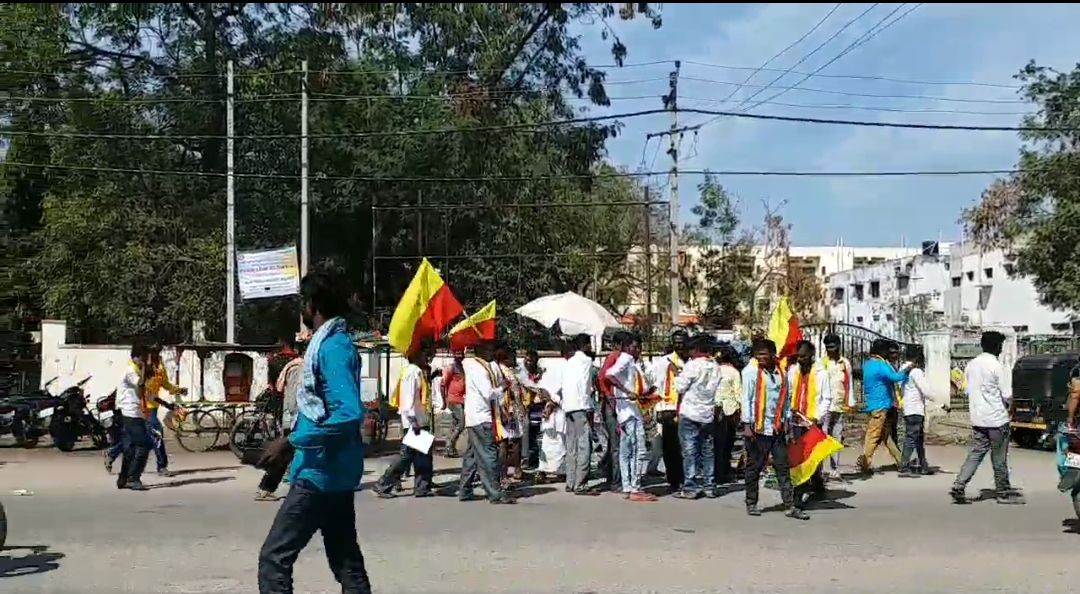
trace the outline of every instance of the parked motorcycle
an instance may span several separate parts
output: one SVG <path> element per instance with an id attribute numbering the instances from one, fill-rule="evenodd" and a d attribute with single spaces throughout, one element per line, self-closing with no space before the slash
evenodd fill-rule
<path id="1" fill-rule="evenodd" d="M 58 378 L 54 377 L 47 382 L 43 389 L 21 394 L 8 395 L 0 398 L 0 436 L 11 434 L 15 438 L 17 445 L 25 447 L 34 447 L 42 436 L 47 433 L 47 424 L 42 420 L 41 411 L 49 409 L 55 403 L 55 398 L 47 389 Z"/>
<path id="2" fill-rule="evenodd" d="M 96 450 L 108 445 L 108 434 L 103 424 L 91 414 L 83 387 L 90 380 L 89 376 L 76 384 L 66 389 L 57 397 L 57 402 L 51 410 L 42 410 L 41 418 L 49 417 L 48 432 L 59 451 L 68 452 L 73 450 L 77 441 L 85 437 L 90 437 Z"/>

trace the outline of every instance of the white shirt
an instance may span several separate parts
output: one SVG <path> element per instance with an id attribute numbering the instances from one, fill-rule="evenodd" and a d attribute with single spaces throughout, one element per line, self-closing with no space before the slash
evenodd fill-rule
<path id="1" fill-rule="evenodd" d="M 473 427 L 493 422 L 492 410 L 504 395 L 501 373 L 496 364 L 484 362 L 472 356 L 464 359 L 462 363 L 465 379 L 464 411 L 466 427 Z M 491 382 L 494 375 L 495 383 Z"/>
<path id="2" fill-rule="evenodd" d="M 720 366 L 712 357 L 694 357 L 684 364 L 674 381 L 676 391 L 681 396 L 680 417 L 699 423 L 709 423 L 715 420 L 715 410 L 717 395 L 722 377 Z"/>
<path id="3" fill-rule="evenodd" d="M 582 352 L 578 351 L 565 362 L 561 367 L 560 379 L 558 393 L 552 395 L 565 413 L 591 410 L 593 402 L 592 396 L 593 388 L 592 384 L 593 364 L 591 358 Z"/>
<path id="4" fill-rule="evenodd" d="M 989 353 L 984 352 L 970 361 L 965 368 L 965 390 L 968 397 L 971 423 L 973 427 L 996 428 L 1009 424 L 1009 409 L 1012 398 L 1010 377 L 997 357 Z"/>
<path id="5" fill-rule="evenodd" d="M 814 421 L 821 420 L 829 410 L 832 399 L 832 386 L 829 373 L 819 361 L 815 361 L 811 372 L 817 384 L 812 388 L 816 393 L 811 412 Z M 796 362 L 788 368 L 787 375 L 788 387 L 790 391 L 789 397 L 792 404 L 792 410 L 796 410 L 795 406 L 798 386 L 796 380 L 801 368 Z"/>
<path id="6" fill-rule="evenodd" d="M 421 427 L 428 427 L 428 413 L 423 404 L 422 391 L 422 376 L 423 372 L 420 367 L 410 363 L 402 369 L 399 387 L 399 396 L 398 409 L 401 417 L 402 427 L 404 431 L 412 426 L 413 419 Z"/>
<path id="7" fill-rule="evenodd" d="M 141 399 L 141 393 L 142 375 L 141 371 L 136 365 L 134 361 L 130 361 L 121 379 L 116 392 L 116 405 L 123 417 L 134 419 L 144 417 Z"/>
<path id="8" fill-rule="evenodd" d="M 830 402 L 829 413 L 843 413 L 848 408 L 856 407 L 855 393 L 853 381 L 853 375 L 850 361 L 845 357 L 841 357 L 837 360 L 833 361 L 826 356 L 819 360 L 828 373 L 832 392 L 832 397 Z"/>
<path id="9" fill-rule="evenodd" d="M 740 371 L 732 365 L 726 364 L 720 364 L 720 373 L 721 377 L 716 396 L 716 405 L 722 407 L 724 416 L 732 416 L 740 410 L 742 397 L 742 377 Z"/>
<path id="10" fill-rule="evenodd" d="M 634 418 L 641 419 L 643 418 L 639 405 L 635 399 L 642 394 L 638 392 L 639 386 L 644 393 L 645 387 L 645 380 L 633 357 L 626 353 L 620 353 L 616 360 L 606 372 L 606 376 L 619 382 L 630 391 L 626 391 L 619 387 L 613 386 L 615 398 L 617 421 L 622 423 Z"/>
<path id="11" fill-rule="evenodd" d="M 903 412 L 904 416 L 919 415 L 925 416 L 927 403 L 933 401 L 930 395 L 930 389 L 923 370 L 919 368 L 913 368 L 909 373 L 907 381 L 904 382 L 902 390 L 903 408 Z"/>
<path id="12" fill-rule="evenodd" d="M 650 367 L 650 375 L 657 388 L 657 392 L 661 399 L 655 406 L 655 411 L 672 411 L 676 410 L 678 406 L 678 402 L 670 403 L 666 402 L 664 398 L 667 394 L 669 388 L 668 383 L 668 370 L 670 365 L 675 364 L 678 369 L 683 362 L 679 360 L 677 353 L 670 353 L 652 360 Z"/>

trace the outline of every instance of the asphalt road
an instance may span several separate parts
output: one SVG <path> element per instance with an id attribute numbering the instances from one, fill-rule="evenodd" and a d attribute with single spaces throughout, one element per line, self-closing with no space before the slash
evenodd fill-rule
<path id="1" fill-rule="evenodd" d="M 839 593 L 887 592 L 891 594 L 980 593 L 1063 593 L 1077 590 L 1080 538 L 1068 500 L 1055 490 L 1056 478 L 1051 454 L 1013 450 L 1014 482 L 1027 494 L 1027 506 L 1001 506 L 990 500 L 957 507 L 947 497 L 951 474 L 903 480 L 890 473 L 836 488 L 831 501 L 813 511 L 810 522 L 793 521 L 776 512 L 752 519 L 744 514 L 741 492 L 713 501 L 688 502 L 664 498 L 653 504 L 629 503 L 613 495 L 579 499 L 557 491 L 533 491 L 515 507 L 459 502 L 451 498 L 379 500 L 367 491 L 357 493 L 358 527 L 373 583 L 378 594 L 467 593 L 634 593 L 638 592 Z M 0 591 L 27 594 L 255 592 L 256 556 L 278 504 L 251 501 L 258 474 L 254 469 L 239 468 L 229 453 L 177 455 L 174 465 L 182 474 L 170 479 L 148 478 L 149 493 L 117 492 L 102 468 L 99 454 L 0 449 L 0 493 L 10 521 L 8 548 L 0 556 Z M 301 557 L 296 572 L 297 592 L 340 592 L 323 561 L 321 543 L 315 541 Z M 931 461 L 947 471 L 958 469 L 965 451 L 954 446 L 931 449 Z M 991 483 L 989 460 L 971 485 L 972 496 Z M 386 463 L 386 459 L 369 460 L 369 482 Z M 452 480 L 454 470 L 445 463 L 440 481 Z M 763 504 L 776 503 L 777 493 L 765 490 Z M 14 496 L 17 489 L 32 490 L 32 495 Z"/>

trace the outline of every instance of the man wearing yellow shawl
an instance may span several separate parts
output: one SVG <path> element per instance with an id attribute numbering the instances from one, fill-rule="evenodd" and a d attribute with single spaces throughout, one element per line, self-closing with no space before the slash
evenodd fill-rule
<path id="1" fill-rule="evenodd" d="M 424 342 L 408 359 L 408 363 L 402 370 L 397 384 L 391 396 L 391 406 L 396 406 L 401 416 L 402 431 L 412 431 L 417 434 L 424 430 L 430 431 L 431 415 L 430 363 L 435 350 L 429 342 Z M 414 497 L 428 497 L 432 495 L 433 465 L 432 452 L 422 453 L 402 444 L 399 456 L 395 462 L 389 466 L 373 489 L 376 495 L 382 498 L 392 498 L 396 496 L 392 490 L 411 466 L 414 470 L 415 476 Z"/>
<path id="2" fill-rule="evenodd" d="M 812 343 L 802 339 L 797 345 L 795 360 L 787 369 L 787 379 L 791 392 L 793 419 L 792 435 L 796 439 L 802 436 L 810 425 L 822 425 L 831 405 L 832 391 L 829 374 L 820 361 L 816 361 L 816 349 Z M 796 494 L 799 498 L 819 496 L 823 495 L 826 489 L 822 468 L 819 466 L 810 480 L 806 484 L 796 488 Z"/>

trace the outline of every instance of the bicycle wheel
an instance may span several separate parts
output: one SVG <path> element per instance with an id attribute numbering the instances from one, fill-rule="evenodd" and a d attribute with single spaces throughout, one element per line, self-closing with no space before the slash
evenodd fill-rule
<path id="1" fill-rule="evenodd" d="M 176 439 L 181 448 L 188 452 L 197 453 L 209 451 L 217 444 L 221 430 L 217 419 L 210 411 L 202 410 L 189 411 L 183 418 L 174 421 Z"/>
<path id="2" fill-rule="evenodd" d="M 236 420 L 229 432 L 229 448 L 238 459 L 242 459 L 244 451 L 250 449 L 257 449 L 263 446 L 270 437 L 267 425 L 263 415 L 251 414 L 242 414 Z"/>

